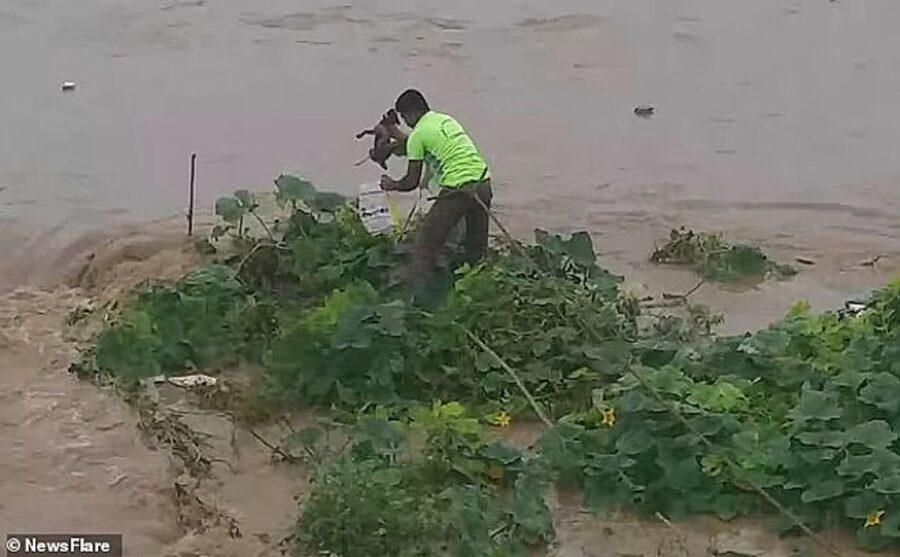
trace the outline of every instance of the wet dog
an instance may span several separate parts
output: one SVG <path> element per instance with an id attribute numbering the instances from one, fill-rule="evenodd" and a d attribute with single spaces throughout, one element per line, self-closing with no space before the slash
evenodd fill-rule
<path id="1" fill-rule="evenodd" d="M 364 130 L 356 135 L 356 139 L 358 140 L 370 135 L 374 136 L 373 145 L 369 150 L 369 159 L 380 165 L 382 169 L 387 170 L 386 162 L 392 154 L 398 156 L 403 154 L 404 139 L 394 139 L 389 130 L 389 126 L 394 126 L 399 125 L 399 119 L 395 111 L 392 109 L 385 114 L 377 125 L 372 128 Z"/>

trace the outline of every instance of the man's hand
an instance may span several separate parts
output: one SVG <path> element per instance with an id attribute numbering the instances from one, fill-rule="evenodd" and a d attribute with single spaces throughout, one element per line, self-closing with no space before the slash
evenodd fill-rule
<path id="1" fill-rule="evenodd" d="M 382 175 L 380 181 L 380 186 L 383 191 L 392 191 L 396 190 L 397 186 L 397 181 L 391 178 L 387 175 Z"/>

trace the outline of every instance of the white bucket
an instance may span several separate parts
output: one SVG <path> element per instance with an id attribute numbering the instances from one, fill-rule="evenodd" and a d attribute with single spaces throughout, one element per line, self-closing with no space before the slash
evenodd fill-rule
<path id="1" fill-rule="evenodd" d="M 375 235 L 385 234 L 391 231 L 395 225 L 387 195 L 377 183 L 367 183 L 359 186 L 359 210 L 362 222 L 369 233 Z"/>

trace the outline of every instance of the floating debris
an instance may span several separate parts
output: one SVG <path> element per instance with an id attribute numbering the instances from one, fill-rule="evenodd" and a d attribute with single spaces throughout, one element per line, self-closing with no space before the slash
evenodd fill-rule
<path id="1" fill-rule="evenodd" d="M 634 108 L 634 114 L 639 117 L 645 118 L 649 118 L 654 115 L 655 111 L 655 107 L 648 105 L 640 105 Z"/>
<path id="2" fill-rule="evenodd" d="M 193 374 L 193 375 L 169 377 L 167 381 L 168 383 L 178 387 L 189 388 L 200 386 L 215 386 L 217 383 L 217 378 L 203 374 Z"/>
<path id="3" fill-rule="evenodd" d="M 875 267 L 878 262 L 883 258 L 883 255 L 877 255 L 871 259 L 864 261 L 860 262 L 859 266 L 868 267 Z"/>

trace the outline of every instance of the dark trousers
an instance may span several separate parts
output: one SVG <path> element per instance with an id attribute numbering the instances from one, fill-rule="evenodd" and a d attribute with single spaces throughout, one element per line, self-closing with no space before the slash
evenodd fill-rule
<path id="1" fill-rule="evenodd" d="M 463 243 L 465 251 L 465 261 L 473 264 L 482 258 L 486 251 L 488 242 L 489 216 L 479 200 L 487 207 L 491 206 L 492 194 L 490 179 L 465 185 L 457 189 L 443 188 L 426 216 L 420 229 L 409 270 L 408 282 L 415 287 L 425 286 L 433 279 L 437 268 L 438 259 L 450 235 L 459 222 L 464 219 L 465 225 L 465 235 Z"/>

